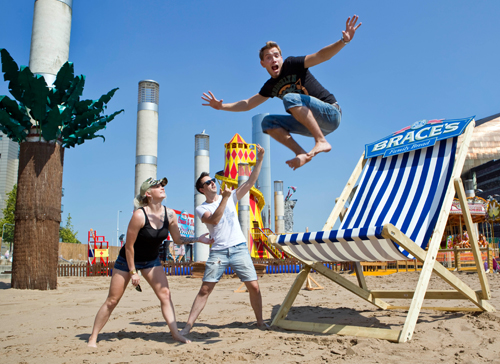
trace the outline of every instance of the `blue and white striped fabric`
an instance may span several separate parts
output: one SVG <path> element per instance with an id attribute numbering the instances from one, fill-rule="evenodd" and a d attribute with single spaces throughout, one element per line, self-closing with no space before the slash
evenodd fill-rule
<path id="1" fill-rule="evenodd" d="M 385 158 L 381 156 L 367 161 L 355 195 L 339 230 L 281 235 L 276 242 L 283 246 L 288 246 L 292 253 L 301 259 L 312 261 L 387 261 L 411 259 L 411 255 L 389 239 L 383 238 L 381 234 L 384 224 L 391 223 L 422 248 L 426 247 L 436 223 L 451 178 L 455 157 L 457 138 L 455 137 L 437 142 L 434 146 Z"/>

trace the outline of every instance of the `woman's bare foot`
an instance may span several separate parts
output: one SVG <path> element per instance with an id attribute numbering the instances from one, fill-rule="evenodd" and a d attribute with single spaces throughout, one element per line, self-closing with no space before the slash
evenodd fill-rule
<path id="1" fill-rule="evenodd" d="M 295 170 L 300 167 L 307 163 L 312 159 L 313 155 L 311 155 L 311 151 L 310 153 L 297 155 L 296 157 L 290 160 L 286 161 L 286 162 L 289 166 L 291 169 Z"/>
<path id="2" fill-rule="evenodd" d="M 184 343 L 191 343 L 191 340 L 188 339 L 183 336 L 179 333 L 175 335 L 173 333 L 172 336 L 174 339 L 174 340 Z"/>
<path id="3" fill-rule="evenodd" d="M 324 141 L 316 142 L 315 146 L 313 148 L 308 154 L 312 155 L 311 156 L 311 158 L 315 156 L 317 154 L 323 152 L 327 153 L 328 152 L 331 150 L 331 146 L 325 139 Z"/>
<path id="4" fill-rule="evenodd" d="M 189 333 L 192 328 L 192 326 L 188 324 L 186 324 L 186 326 L 181 330 L 180 330 L 179 334 L 183 336 L 189 334 Z"/>
<path id="5" fill-rule="evenodd" d="M 89 338 L 88 345 L 88 347 L 97 348 L 96 340 L 94 339 Z"/>

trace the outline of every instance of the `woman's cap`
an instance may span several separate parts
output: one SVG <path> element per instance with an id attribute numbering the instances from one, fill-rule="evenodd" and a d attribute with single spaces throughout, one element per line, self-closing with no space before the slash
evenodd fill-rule
<path id="1" fill-rule="evenodd" d="M 140 195 L 143 196 L 144 196 L 146 192 L 150 187 L 155 186 L 159 184 L 163 185 L 161 186 L 166 186 L 168 182 L 168 178 L 164 177 L 160 179 L 154 179 L 151 177 L 142 183 L 140 190 Z"/>

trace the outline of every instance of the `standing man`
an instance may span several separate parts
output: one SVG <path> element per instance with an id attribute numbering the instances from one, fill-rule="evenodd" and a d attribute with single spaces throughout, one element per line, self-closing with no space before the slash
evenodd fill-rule
<path id="1" fill-rule="evenodd" d="M 211 237 L 214 241 L 208 258 L 201 288 L 195 299 L 185 327 L 181 331 L 181 336 L 189 333 L 199 315 L 205 306 L 209 296 L 227 267 L 230 266 L 246 286 L 250 296 L 250 301 L 257 320 L 257 326 L 263 328 L 267 327 L 262 318 L 262 299 L 256 273 L 246 242 L 246 238 L 241 229 L 237 216 L 236 203 L 247 193 L 256 182 L 260 172 L 265 150 L 257 144 L 257 161 L 248 180 L 232 192 L 226 185 L 221 195 L 217 195 L 216 179 L 209 176 L 207 172 L 202 173 L 196 182 L 195 188 L 206 197 L 206 201 L 196 208 L 196 213 L 209 230 Z"/>
<path id="2" fill-rule="evenodd" d="M 327 46 L 315 53 L 301 57 L 288 57 L 283 61 L 281 50 L 277 43 L 269 41 L 260 51 L 260 63 L 271 76 L 258 93 L 248 99 L 232 103 L 223 103 L 223 99 L 217 100 L 212 92 L 204 93 L 202 99 L 209 103 L 204 106 L 210 106 L 215 109 L 238 112 L 251 110 L 264 102 L 270 97 L 278 97 L 282 99 L 286 110 L 290 115 L 267 115 L 262 122 L 262 130 L 273 138 L 293 151 L 296 157 L 285 162 L 294 170 L 308 163 L 317 153 L 328 152 L 332 149 L 325 137 L 339 126 L 342 113 L 335 97 L 320 84 L 309 71 L 309 68 L 329 60 L 353 39 L 355 32 L 361 24 L 356 25 L 359 17 L 355 15 L 346 21 L 346 30 L 342 32 L 341 40 Z M 290 133 L 313 137 L 315 141 L 315 145 L 310 152 L 306 152 L 293 138 Z"/>

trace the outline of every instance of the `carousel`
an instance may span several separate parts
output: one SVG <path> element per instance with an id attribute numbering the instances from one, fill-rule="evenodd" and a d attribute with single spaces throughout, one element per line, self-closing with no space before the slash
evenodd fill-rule
<path id="1" fill-rule="evenodd" d="M 500 206 L 496 200 L 490 197 L 488 200 L 478 197 L 469 197 L 467 200 L 469 209 L 474 226 L 474 231 L 470 232 L 465 230 L 462 208 L 458 199 L 454 199 L 450 212 L 447 224 L 437 259 L 445 266 L 451 269 L 461 270 L 474 269 L 474 261 L 469 238 L 470 234 L 476 234 L 478 241 L 483 261 L 488 262 L 488 266 L 491 266 L 493 258 L 499 254 L 495 249 L 493 242 L 494 242 L 493 224 L 500 222 Z"/>

